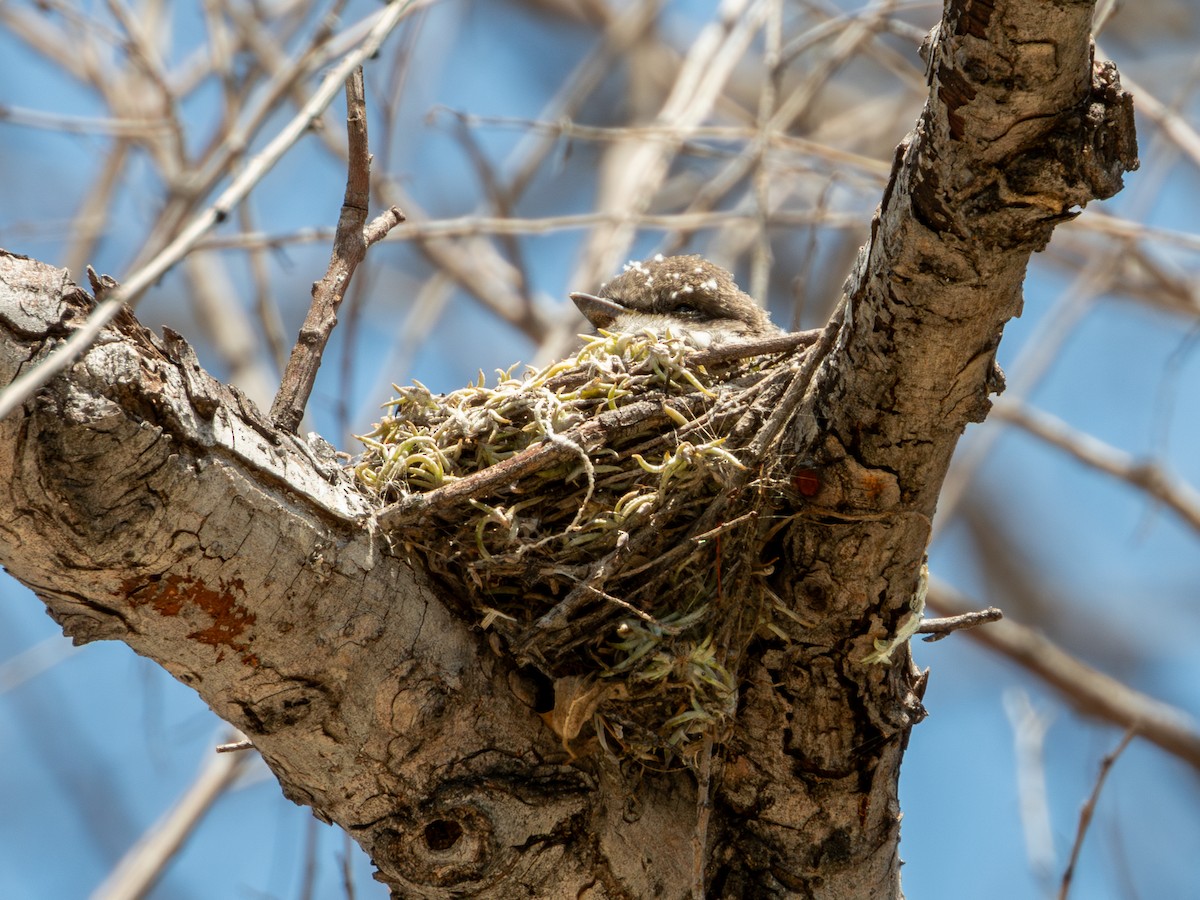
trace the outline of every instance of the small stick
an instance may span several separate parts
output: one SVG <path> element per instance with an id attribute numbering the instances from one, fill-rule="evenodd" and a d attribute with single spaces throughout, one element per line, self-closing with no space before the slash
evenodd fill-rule
<path id="1" fill-rule="evenodd" d="M 805 331 L 793 332 L 729 341 L 709 349 L 691 352 L 688 357 L 688 362 L 696 365 L 706 365 L 738 359 L 786 352 L 816 344 L 821 337 L 822 329 L 815 329 Z"/>
<path id="2" fill-rule="evenodd" d="M 247 739 L 216 745 L 215 752 L 220 753 L 228 753 L 254 749 L 253 743 Z"/>
<path id="3" fill-rule="evenodd" d="M 421 519 L 432 509 L 488 494 L 532 472 L 569 458 L 577 453 L 573 447 L 547 441 L 531 445 L 513 456 L 427 492 L 411 494 L 381 510 L 376 516 L 377 524 L 386 532 Z M 608 411 L 564 433 L 569 441 L 588 450 L 613 439 L 628 430 L 649 427 L 648 423 L 669 420 L 662 410 L 662 401 L 643 401 Z"/>
<path id="4" fill-rule="evenodd" d="M 23 373 L 0 391 L 0 420 L 27 400 L 56 374 L 64 369 L 91 346 L 106 326 L 195 247 L 205 235 L 226 218 L 324 111 L 348 67 L 357 65 L 377 52 L 385 39 L 412 9 L 413 1 L 392 4 L 377 18 L 374 26 L 360 45 L 342 58 L 296 115 L 232 180 L 229 185 L 208 208 L 192 220 L 165 246 L 92 310 L 86 321 L 44 359 Z"/>
<path id="5" fill-rule="evenodd" d="M 1003 613 L 999 608 L 991 607 L 983 610 L 970 612 L 943 618 L 932 618 L 923 620 L 915 633 L 929 635 L 922 640 L 926 642 L 937 641 L 956 631 L 975 627 L 990 622 L 998 621 L 1003 618 Z"/>
<path id="6" fill-rule="evenodd" d="M 325 276 L 313 285 L 311 305 L 291 354 L 269 416 L 279 430 L 295 433 L 300 425 L 329 338 L 337 322 L 337 312 L 356 269 L 363 259 L 369 245 L 381 239 L 394 227 L 404 220 L 404 214 L 394 206 L 370 224 L 366 224 L 370 192 L 370 166 L 363 72 L 360 65 L 346 81 L 348 152 L 348 174 L 344 200 L 335 236 L 329 265 Z"/>
<path id="7" fill-rule="evenodd" d="M 1127 730 L 1124 736 L 1116 748 L 1102 759 L 1099 771 L 1091 793 L 1081 810 L 1079 823 L 1067 868 L 1064 872 L 1057 900 L 1066 900 L 1068 895 L 1083 841 L 1092 819 L 1099 796 L 1108 775 L 1114 763 L 1137 734 L 1136 725 Z"/>
<path id="8" fill-rule="evenodd" d="M 818 368 L 830 354 L 840 334 L 845 321 L 848 301 L 844 299 L 824 329 L 820 331 L 817 342 L 803 359 L 771 414 L 757 431 L 747 447 L 743 460 L 747 466 L 754 467 L 762 460 L 771 444 L 777 439 L 794 412 L 800 405 Z"/>

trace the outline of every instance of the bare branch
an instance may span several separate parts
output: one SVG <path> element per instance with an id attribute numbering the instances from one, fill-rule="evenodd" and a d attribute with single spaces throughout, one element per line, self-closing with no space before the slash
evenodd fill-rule
<path id="1" fill-rule="evenodd" d="M 276 136 L 233 180 L 227 189 L 165 247 L 96 307 L 88 318 L 68 339 L 34 367 L 16 378 L 0 392 L 0 420 L 30 397 L 36 390 L 77 358 L 126 305 L 136 302 L 143 292 L 184 257 L 214 226 L 223 221 L 322 113 L 350 73 L 375 52 L 404 16 L 424 0 L 408 0 L 392 3 L 381 12 L 374 26 L 360 46 L 346 55 L 327 75 L 308 102 Z"/>
<path id="2" fill-rule="evenodd" d="M 990 607 L 985 609 L 942 618 L 929 618 L 922 621 L 915 633 L 929 635 L 922 640 L 932 642 L 942 639 L 956 631 L 972 628 L 1002 619 L 1004 614 L 999 608 Z"/>
<path id="3" fill-rule="evenodd" d="M 1181 479 L 1172 477 L 1153 461 L 1138 461 L 1131 454 L 1111 446 L 1091 435 L 1073 428 L 1057 417 L 1018 402 L 1002 401 L 997 403 L 994 412 L 1000 418 L 1019 427 L 1028 433 L 1065 452 L 1079 462 L 1133 485 L 1169 508 L 1194 530 L 1200 532 L 1200 493 Z"/>
<path id="4" fill-rule="evenodd" d="M 760 220 L 756 215 L 735 211 L 708 211 L 710 212 L 663 214 L 646 213 L 634 216 L 610 212 L 589 212 L 536 218 L 475 216 L 407 221 L 387 234 L 389 242 L 415 240 L 423 243 L 448 238 L 484 235 L 547 234 L 558 231 L 590 228 L 630 220 L 640 227 L 693 230 L 715 228 L 733 224 L 754 224 Z M 210 238 L 202 243 L 203 249 L 221 249 L 238 248 L 250 249 L 283 247 L 289 244 L 326 241 L 333 237 L 333 230 L 308 228 L 285 234 L 269 234 L 256 232 Z M 819 225 L 829 229 L 860 230 L 867 220 L 863 214 L 817 210 L 809 212 L 774 212 L 767 219 L 768 226 L 781 228 Z"/>
<path id="5" fill-rule="evenodd" d="M 194 780 L 174 806 L 155 822 L 126 854 L 91 896 L 97 900 L 131 900 L 145 896 L 162 875 L 168 865 L 220 796 L 226 792 L 254 758 L 246 754 L 229 753 L 212 756 L 205 760 Z"/>
<path id="6" fill-rule="evenodd" d="M 1138 732 L 1137 727 L 1130 727 L 1116 747 L 1102 759 L 1099 771 L 1091 793 L 1081 810 L 1079 822 L 1069 861 L 1063 875 L 1058 900 L 1065 900 L 1068 896 L 1084 838 L 1092 820 L 1101 790 L 1114 763 L 1129 745 Z"/>
<path id="7" fill-rule="evenodd" d="M 282 430 L 295 433 L 299 426 L 318 371 L 326 344 L 337 322 L 337 312 L 358 266 L 364 258 L 368 245 L 378 241 L 404 219 L 403 214 L 396 208 L 389 209 L 367 227 L 366 222 L 370 197 L 370 159 L 363 73 L 359 66 L 346 81 L 348 152 L 348 175 L 343 204 L 328 269 L 324 277 L 313 285 L 311 305 L 285 370 L 270 413 L 271 420 Z"/>
<path id="8" fill-rule="evenodd" d="M 1080 713 L 1100 718 L 1126 729 L 1135 729 L 1138 735 L 1200 770 L 1200 725 L 1182 711 L 1133 689 L 1079 660 L 1039 633 L 1010 619 L 1005 619 L 969 632 L 970 637 L 1006 656 L 1054 688 Z M 942 583 L 932 583 L 929 593 L 929 604 L 940 611 L 958 615 L 966 614 L 975 604 Z"/>

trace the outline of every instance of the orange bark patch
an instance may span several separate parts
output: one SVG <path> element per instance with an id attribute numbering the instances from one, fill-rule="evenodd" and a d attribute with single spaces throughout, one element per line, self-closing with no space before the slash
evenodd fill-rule
<path id="1" fill-rule="evenodd" d="M 249 647 L 238 639 L 257 619 L 240 601 L 246 592 L 242 579 L 220 580 L 216 589 L 192 577 L 176 574 L 170 574 L 156 581 L 127 589 L 127 595 L 133 607 L 150 606 L 162 616 L 175 617 L 185 612 L 190 605 L 211 618 L 211 624 L 188 634 L 188 637 L 217 648 L 227 647 L 244 655 Z M 248 653 L 242 660 L 253 659 Z"/>

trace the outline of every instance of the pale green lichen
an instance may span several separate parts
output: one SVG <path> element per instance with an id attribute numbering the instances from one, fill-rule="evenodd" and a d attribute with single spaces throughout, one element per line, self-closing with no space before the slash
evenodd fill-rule
<path id="1" fill-rule="evenodd" d="M 865 664 L 887 664 L 891 662 L 891 654 L 918 632 L 923 618 L 929 583 L 929 571 L 926 564 L 922 564 L 918 578 L 917 586 L 909 602 L 909 611 L 900 622 L 895 635 L 890 640 L 876 639 L 874 643 L 874 651 L 866 655 L 861 662 Z"/>

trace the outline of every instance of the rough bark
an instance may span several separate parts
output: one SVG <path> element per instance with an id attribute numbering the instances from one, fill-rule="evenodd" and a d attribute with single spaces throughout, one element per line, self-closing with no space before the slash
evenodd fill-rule
<path id="1" fill-rule="evenodd" d="M 691 772 L 655 773 L 616 766 L 603 755 L 573 761 L 536 713 L 536 689 L 454 614 L 419 568 L 370 523 L 371 509 L 322 446 L 273 430 L 242 396 L 207 376 L 178 336 L 159 339 L 126 314 L 72 368 L 0 425 L 0 563 L 35 591 L 74 640 L 119 639 L 162 665 L 250 738 L 291 798 L 349 830 L 399 897 L 684 897 L 691 891 L 698 788 Z M 993 359 L 1004 323 L 1019 312 L 1027 258 L 1076 207 L 1119 190 L 1121 172 L 1135 165 L 1131 108 L 1110 66 L 1093 66 L 1089 38 L 1090 2 L 949 3 L 930 57 L 931 99 L 914 133 L 899 148 L 891 182 L 838 312 L 781 399 L 776 449 L 789 461 L 792 516 L 762 556 L 776 559 L 772 585 L 793 615 L 790 634 L 756 643 L 742 672 L 742 702 L 735 730 L 717 754 L 705 868 L 710 897 L 899 897 L 897 779 L 909 729 L 921 716 L 921 680 L 902 645 L 887 664 L 863 663 L 909 612 L 942 478 L 962 428 L 983 418 L 1000 378 Z M 0 386 L 38 362 L 86 316 L 94 301 L 60 270 L 8 254 L 0 259 Z"/>
<path id="2" fill-rule="evenodd" d="M 789 643 L 762 648 L 744 675 L 749 688 L 722 780 L 724 861 L 712 885 L 721 895 L 892 896 L 899 893 L 897 775 L 908 730 L 920 717 L 921 679 L 908 662 L 878 667 L 861 665 L 876 639 L 892 635 L 908 611 L 941 484 L 958 437 L 969 422 L 982 420 L 1003 380 L 994 359 L 1005 322 L 1020 312 L 1022 282 L 1030 254 L 1044 247 L 1054 227 L 1092 199 L 1110 196 L 1121 187 L 1121 174 L 1137 166 L 1131 104 L 1110 64 L 1092 65 L 1089 3 L 950 3 L 928 53 L 931 97 L 914 132 L 898 147 L 891 180 L 837 314 L 820 369 L 797 403 L 791 426 L 796 477 L 809 498 L 796 525 L 781 536 L 777 590 L 800 622 Z"/>

